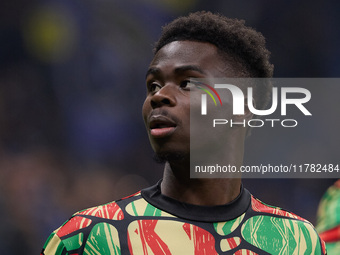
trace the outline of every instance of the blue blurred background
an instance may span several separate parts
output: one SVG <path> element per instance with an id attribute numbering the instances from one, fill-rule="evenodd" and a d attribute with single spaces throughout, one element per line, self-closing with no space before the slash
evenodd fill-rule
<path id="1" fill-rule="evenodd" d="M 38 254 L 49 233 L 59 226 L 76 211 L 120 198 L 154 183 L 161 178 L 162 166 L 153 162 L 152 153 L 141 116 L 141 108 L 145 94 L 145 73 L 152 56 L 152 46 L 160 34 L 162 26 L 176 17 L 197 10 L 207 10 L 221 13 L 229 17 L 245 19 L 246 24 L 265 34 L 275 67 L 275 77 L 339 77 L 340 71 L 340 2 L 335 0 L 276 0 L 242 0 L 238 1 L 222 0 L 98 0 L 94 1 L 84 0 L 5 0 L 0 2 L 0 254 Z M 318 202 L 328 186 L 333 183 L 335 179 L 246 179 L 245 184 L 252 193 L 267 203 L 281 206 L 298 214 L 314 223 Z M 280 162 L 303 153 L 311 146 L 318 147 L 318 142 L 311 145 L 301 143 L 292 145 L 289 141 L 296 138 L 275 137 L 275 146 L 279 151 L 273 149 L 270 133 L 262 135 L 255 132 L 248 142 L 246 158 L 249 162 L 255 162 L 263 157 L 274 157 Z M 326 138 L 332 141 L 325 150 L 332 161 L 339 161 L 339 130 L 332 128 L 328 132 L 303 130 L 304 134 L 320 137 L 320 144 L 327 144 Z M 340 116 L 331 116 L 334 120 Z"/>

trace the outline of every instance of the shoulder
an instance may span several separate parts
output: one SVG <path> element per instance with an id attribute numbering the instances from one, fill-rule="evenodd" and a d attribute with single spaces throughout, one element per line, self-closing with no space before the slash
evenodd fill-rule
<path id="1" fill-rule="evenodd" d="M 132 202 L 141 198 L 141 191 L 131 195 L 115 201 L 110 202 L 106 204 L 97 206 L 90 208 L 82 210 L 76 213 L 66 222 L 62 226 L 57 232 L 57 236 L 64 236 L 72 232 L 79 230 L 79 229 L 88 227 L 93 222 L 100 222 L 104 220 L 123 220 L 125 216 L 123 209 L 126 205 Z"/>
<path id="2" fill-rule="evenodd" d="M 141 192 L 138 192 L 127 197 L 105 204 L 82 210 L 72 215 L 73 216 L 51 234 L 45 243 L 42 254 L 47 255 L 54 254 L 59 255 L 65 254 L 66 251 L 79 249 L 83 239 L 90 234 L 94 230 L 99 231 L 103 230 L 106 231 L 105 228 L 108 227 L 107 221 L 121 221 L 126 217 L 125 208 L 130 204 L 141 199 Z"/>
<path id="3" fill-rule="evenodd" d="M 256 198 L 253 196 L 251 196 L 251 209 L 256 212 L 266 214 L 270 214 L 274 216 L 278 216 L 290 219 L 294 219 L 309 223 L 307 220 L 289 211 L 276 206 L 269 205 Z"/>
<path id="4" fill-rule="evenodd" d="M 306 254 L 325 254 L 325 246 L 323 241 L 321 240 L 314 227 L 309 221 L 293 213 L 279 207 L 268 205 L 256 198 L 252 196 L 251 201 L 250 216 L 242 227 L 242 234 L 247 241 L 260 248 L 265 245 L 266 249 L 270 249 L 271 253 L 284 252 L 279 254 L 292 254 L 296 252 Z M 269 246 L 268 244 L 273 244 Z"/>

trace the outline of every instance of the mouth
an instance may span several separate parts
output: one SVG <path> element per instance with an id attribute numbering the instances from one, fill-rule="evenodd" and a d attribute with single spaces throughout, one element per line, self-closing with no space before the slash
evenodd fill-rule
<path id="1" fill-rule="evenodd" d="M 169 118 L 162 115 L 154 115 L 152 116 L 151 116 L 149 121 L 150 135 L 155 138 L 160 138 L 165 137 L 170 135 L 175 131 L 176 127 L 177 126 L 175 122 L 170 119 Z"/>

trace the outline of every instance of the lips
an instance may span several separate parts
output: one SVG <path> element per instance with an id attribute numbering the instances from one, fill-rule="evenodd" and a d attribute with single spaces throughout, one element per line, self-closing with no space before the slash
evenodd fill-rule
<path id="1" fill-rule="evenodd" d="M 176 128 L 176 124 L 174 121 L 167 117 L 163 115 L 152 115 L 149 120 L 150 135 L 156 138 L 160 138 L 165 137 L 172 134 Z"/>

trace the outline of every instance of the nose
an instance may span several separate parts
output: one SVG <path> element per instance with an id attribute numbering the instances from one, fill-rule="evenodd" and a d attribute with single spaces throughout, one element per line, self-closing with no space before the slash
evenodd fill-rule
<path id="1" fill-rule="evenodd" d="M 175 94 L 174 96 L 175 91 L 174 90 L 176 89 L 169 84 L 164 86 L 152 96 L 151 101 L 151 106 L 153 109 L 164 106 L 174 106 L 176 103 Z"/>

